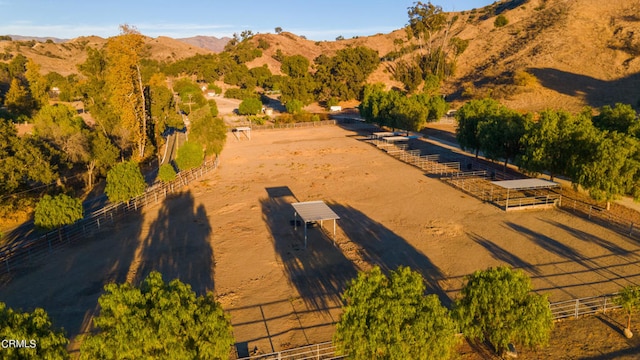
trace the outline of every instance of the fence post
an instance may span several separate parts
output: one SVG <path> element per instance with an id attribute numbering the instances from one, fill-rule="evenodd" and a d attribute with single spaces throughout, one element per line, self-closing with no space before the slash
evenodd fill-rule
<path id="1" fill-rule="evenodd" d="M 589 208 L 588 219 L 591 219 L 591 214 L 593 206 L 590 205 Z"/>
<path id="2" fill-rule="evenodd" d="M 578 299 L 576 299 L 575 310 L 575 318 L 576 320 L 579 316 L 579 304 L 580 300 Z"/>
<path id="3" fill-rule="evenodd" d="M 320 360 L 318 359 L 320 359 L 320 345 L 318 344 L 316 344 L 316 350 L 317 348 L 316 353 L 317 354 L 316 359 Z"/>
<path id="4" fill-rule="evenodd" d="M 629 236 L 632 236 L 634 225 L 633 221 L 632 223 L 631 221 L 629 232 Z"/>

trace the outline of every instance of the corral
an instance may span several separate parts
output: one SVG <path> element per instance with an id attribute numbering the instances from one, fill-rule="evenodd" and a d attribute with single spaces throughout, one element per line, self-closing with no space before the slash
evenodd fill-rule
<path id="1" fill-rule="evenodd" d="M 151 269 L 161 270 L 166 280 L 177 277 L 190 284 L 199 293 L 213 290 L 232 318 L 240 355 L 256 350 L 265 352 L 330 340 L 340 313 L 340 293 L 357 272 L 378 264 L 384 271 L 407 265 L 423 274 L 429 290 L 449 306 L 459 291 L 467 274 L 479 269 L 504 264 L 524 270 L 532 279 L 534 289 L 558 301 L 615 292 L 627 284 L 640 282 L 640 245 L 635 241 L 562 211 L 505 212 L 426 174 L 422 168 L 400 161 L 364 141 L 366 133 L 334 125 L 313 128 L 254 131 L 251 141 L 228 141 L 219 166 L 205 181 L 188 187 L 185 191 L 91 239 L 56 254 L 46 262 L 12 279 L 0 291 L 0 296 L 9 306 L 26 309 L 38 306 L 46 308 L 56 325 L 65 327 L 71 337 L 85 331 L 95 310 L 102 286 L 109 281 L 140 281 Z M 291 203 L 322 199 L 342 219 L 337 223 L 336 244 L 323 232 L 310 231 L 306 250 L 302 233 L 296 230 Z M 444 151 L 439 160 L 451 160 Z M 435 158 L 422 160 L 437 162 Z"/>

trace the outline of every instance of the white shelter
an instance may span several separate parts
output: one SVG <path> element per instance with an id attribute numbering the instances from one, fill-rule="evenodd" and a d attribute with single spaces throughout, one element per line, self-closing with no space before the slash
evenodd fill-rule
<path id="1" fill-rule="evenodd" d="M 251 128 L 249 127 L 237 127 L 232 130 L 232 132 L 238 141 L 239 139 L 240 141 L 240 135 L 238 134 L 244 134 L 247 138 L 247 139 L 251 140 Z"/>
<path id="2" fill-rule="evenodd" d="M 504 194 L 503 199 L 496 202 L 500 207 L 504 201 L 504 207 L 505 211 L 533 208 L 553 206 L 556 201 L 561 199 L 561 195 L 552 193 L 550 190 L 554 188 L 559 188 L 561 184 L 543 179 L 533 178 L 531 179 L 525 179 L 498 181 L 492 181 L 491 184 L 506 190 L 506 194 Z"/>
<path id="3" fill-rule="evenodd" d="M 307 223 L 319 222 L 321 227 L 324 220 L 333 220 L 333 240 L 335 243 L 336 227 L 336 220 L 341 218 L 322 201 L 309 201 L 307 202 L 303 202 L 293 203 L 292 205 L 294 209 L 294 227 L 297 231 L 297 218 L 299 215 L 304 224 L 304 246 L 307 247 Z"/>

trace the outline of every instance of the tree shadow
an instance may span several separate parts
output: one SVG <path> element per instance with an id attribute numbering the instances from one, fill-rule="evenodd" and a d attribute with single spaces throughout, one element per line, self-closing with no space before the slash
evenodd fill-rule
<path id="1" fill-rule="evenodd" d="M 165 199 L 154 222 L 150 226 L 148 234 L 141 242 L 139 251 L 136 259 L 139 263 L 133 283 L 138 283 L 148 276 L 151 271 L 157 271 L 161 273 L 165 281 L 177 279 L 190 285 L 197 294 L 201 295 L 214 290 L 214 271 L 213 250 L 209 241 L 212 231 L 205 208 L 202 204 L 195 206 L 193 195 L 189 192 L 184 192 Z"/>
<path id="2" fill-rule="evenodd" d="M 586 258 L 576 250 L 554 239 L 525 227 L 511 222 L 506 222 L 506 225 L 515 231 L 523 234 L 530 238 L 535 243 L 547 251 L 571 260 L 581 265 L 586 268 L 592 267 L 586 263 Z"/>
<path id="3" fill-rule="evenodd" d="M 496 259 L 504 262 L 508 264 L 512 267 L 522 269 L 530 272 L 536 275 L 540 275 L 540 271 L 532 264 L 515 255 L 489 240 L 482 237 L 476 234 L 468 233 L 469 237 L 474 241 L 486 249 Z"/>
<path id="4" fill-rule="evenodd" d="M 445 279 L 444 274 L 431 260 L 401 237 L 380 223 L 372 219 L 362 212 L 350 206 L 332 203 L 330 207 L 340 216 L 340 226 L 349 240 L 360 247 L 360 254 L 366 261 L 378 266 L 385 272 L 395 270 L 400 266 L 406 266 L 422 274 L 427 286 L 427 291 L 437 295 L 443 305 L 448 306 L 452 305 L 452 300 L 443 289 L 439 282 Z"/>
<path id="5" fill-rule="evenodd" d="M 67 246 L 62 247 L 26 268 L 18 270 L 10 281 L 0 287 L 0 298 L 9 307 L 29 312 L 38 307 L 43 308 L 49 315 L 54 328 L 63 328 L 71 341 L 70 350 L 72 354 L 78 350 L 73 338 L 90 330 L 92 326 L 92 318 L 98 314 L 98 298 L 102 295 L 104 286 L 111 282 L 122 283 L 126 281 L 129 268 L 133 260 L 139 241 L 143 218 L 139 212 L 128 212 L 124 218 L 116 217 L 112 220 L 104 221 L 99 231 Z"/>
<path id="6" fill-rule="evenodd" d="M 594 78 L 589 76 L 573 73 L 551 68 L 531 68 L 530 70 L 536 77 L 544 87 L 572 97 L 582 97 L 591 107 L 600 107 L 606 105 L 612 105 L 619 102 L 635 105 L 640 97 L 640 90 L 637 85 L 640 81 L 640 72 L 617 80 L 607 81 Z"/>
<path id="7" fill-rule="evenodd" d="M 282 262 L 290 281 L 296 288 L 307 305 L 315 309 L 324 311 L 330 307 L 332 303 L 340 301 L 341 294 L 350 280 L 356 277 L 357 270 L 354 264 L 333 244 L 333 240 L 317 225 L 308 225 L 308 245 L 305 250 L 302 229 L 303 223 L 297 223 L 297 232 L 294 228 L 294 210 L 291 204 L 298 201 L 291 191 L 287 186 L 266 188 L 268 197 L 261 199 L 263 218 L 270 230 L 274 247 Z"/>
<path id="8" fill-rule="evenodd" d="M 630 251 L 625 249 L 610 241 L 597 236 L 567 225 L 552 220 L 542 219 L 541 220 L 547 223 L 557 227 L 561 229 L 575 237 L 584 241 L 594 243 L 609 251 L 614 254 L 622 256 L 630 256 L 634 254 Z"/>

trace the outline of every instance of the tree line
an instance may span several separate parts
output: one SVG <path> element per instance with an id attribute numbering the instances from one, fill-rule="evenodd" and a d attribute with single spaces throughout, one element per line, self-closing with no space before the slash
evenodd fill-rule
<path id="1" fill-rule="evenodd" d="M 162 72 L 159 63 L 149 60 L 143 36 L 130 26 L 122 25 L 120 35 L 108 39 L 104 49 L 87 48 L 87 59 L 77 67 L 79 73 L 65 77 L 53 72 L 43 76 L 39 65 L 19 54 L 6 63 L 0 63 L 0 98 L 4 106 L 0 111 L 0 180 L 1 213 L 11 214 L 15 208 L 36 208 L 36 225 L 48 230 L 78 220 L 78 213 L 82 214 L 81 203 L 67 199 L 77 197 L 81 190 L 91 191 L 98 179 L 111 178 L 106 192 L 111 201 L 123 201 L 140 194 L 147 184 L 139 181 L 140 166 L 157 157 L 170 129 L 179 130 L 184 128 L 183 115 L 189 116 L 192 124 L 190 142 L 178 154 L 173 170 L 184 170 L 201 165 L 205 156 L 219 155 L 226 138 L 226 127 L 219 117 L 215 101 L 205 99 L 199 86 L 188 79 L 177 79 L 170 90 L 167 84 L 167 75 Z M 52 100 L 80 100 L 83 104 L 83 111 L 89 111 L 94 123 L 86 123 L 75 108 Z M 33 133 L 18 136 L 14 123 L 32 123 Z M 45 213 L 58 214 L 58 221 L 42 217 Z M 128 172 L 115 168 L 133 162 Z M 42 198 L 42 204 L 35 206 L 40 197 L 49 194 L 50 198 Z M 107 176 L 112 171 L 125 176 Z"/>
<path id="2" fill-rule="evenodd" d="M 413 131 L 419 131 L 424 127 L 426 123 L 436 121 L 442 117 L 448 109 L 448 105 L 441 95 L 435 95 L 424 92 L 422 93 L 410 95 L 404 92 L 392 89 L 386 92 L 384 84 L 365 85 L 363 98 L 361 104 L 359 105 L 360 115 L 368 122 L 396 129 L 401 129 Z"/>
<path id="3" fill-rule="evenodd" d="M 509 109 L 492 99 L 469 101 L 456 112 L 458 123 L 457 138 L 462 148 L 473 151 L 477 154 L 481 151 L 492 160 L 504 161 L 505 166 L 511 160 L 529 174 L 548 173 L 552 179 L 556 176 L 566 176 L 576 185 L 584 187 L 595 200 L 609 202 L 621 196 L 630 196 L 640 200 L 640 121 L 636 112 L 629 104 L 602 107 L 596 116 L 592 114 L 593 110 L 589 108 L 578 114 L 571 114 L 562 110 L 545 110 L 538 114 L 522 114 Z"/>

